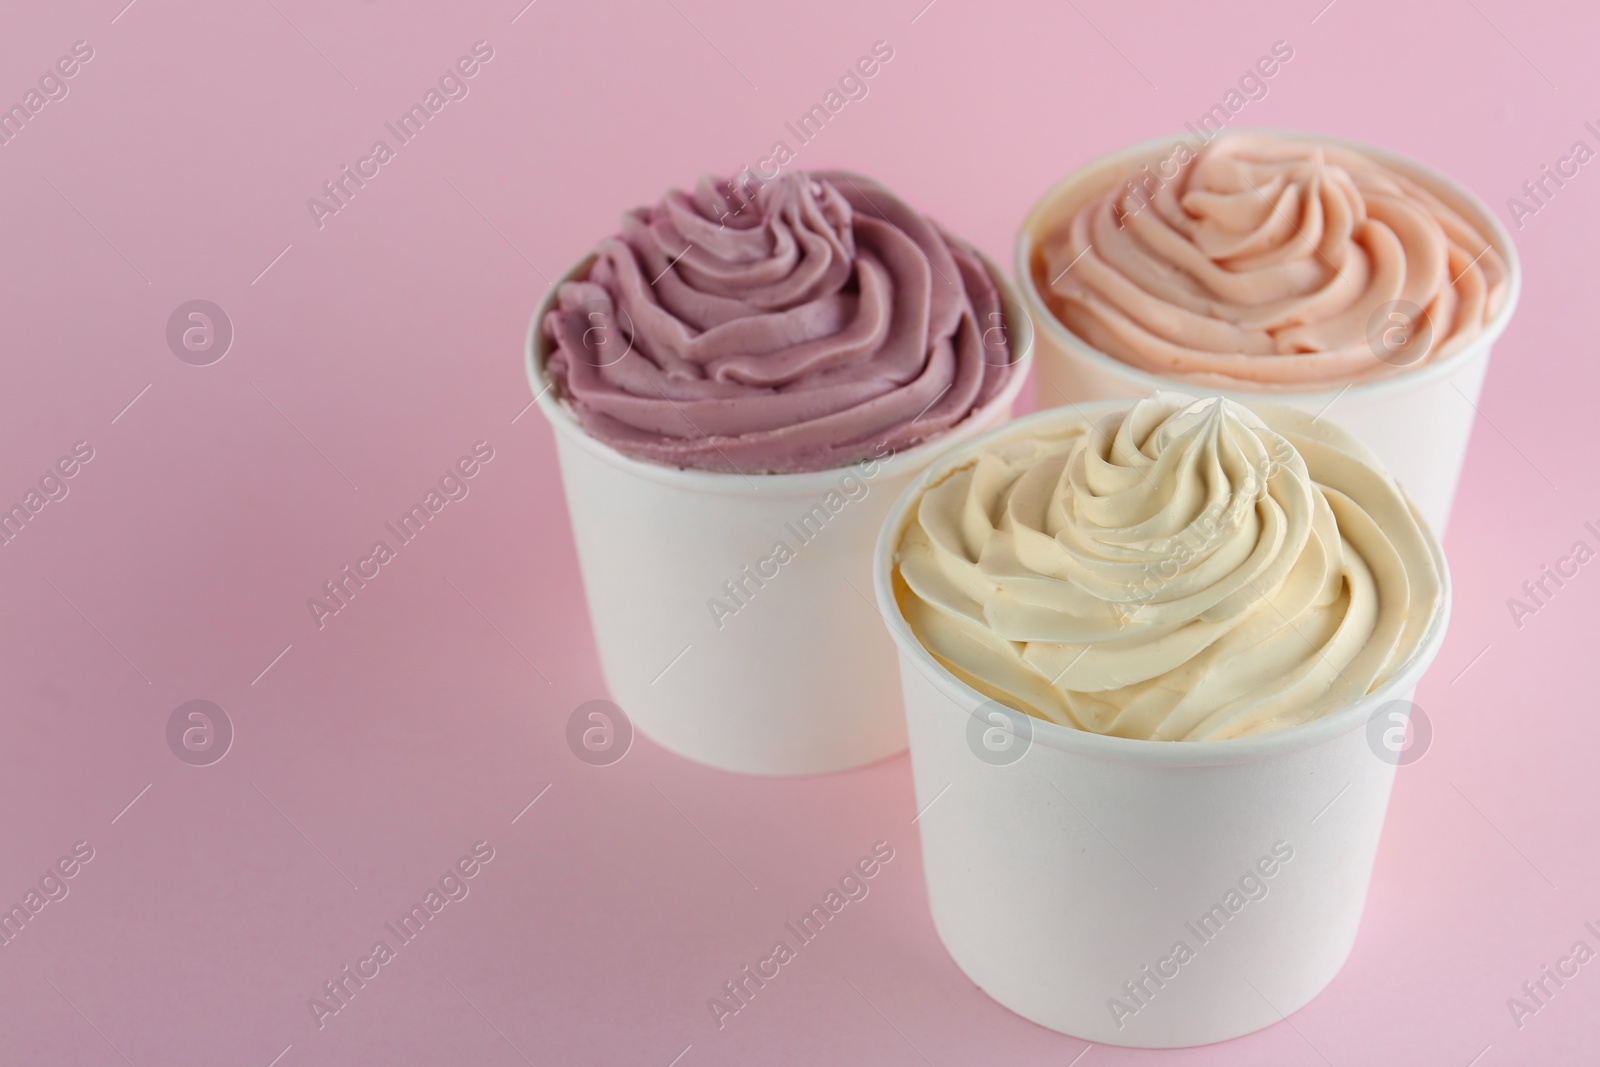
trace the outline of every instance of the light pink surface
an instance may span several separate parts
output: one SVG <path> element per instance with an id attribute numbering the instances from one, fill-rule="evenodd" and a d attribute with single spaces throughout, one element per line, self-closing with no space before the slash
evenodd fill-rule
<path id="1" fill-rule="evenodd" d="M 701 769 L 640 741 L 620 764 L 586 767 L 563 740 L 571 709 L 602 695 L 547 429 L 528 405 L 519 345 L 539 293 L 631 207 L 709 171 L 753 164 L 875 39 L 890 41 L 896 56 L 795 161 L 869 172 L 1001 262 L 1030 203 L 1070 167 L 1194 120 L 1279 38 L 1296 54 L 1235 123 L 1316 130 L 1406 151 L 1458 178 L 1497 207 L 1591 132 L 1593 12 L 1536 11 L 1500 0 L 1410 7 L 1359 0 L 1142 15 L 1124 4 L 823 3 L 782 11 L 702 0 L 435 4 L 99 0 L 7 12 L 0 36 L 0 101 L 18 100 L 55 59 L 86 38 L 96 55 L 1 153 L 0 499 L 9 506 L 80 439 L 96 456 L 0 555 L 1 901 L 12 902 L 80 839 L 96 856 L 0 955 L 0 1062 L 11 1064 L 644 1064 L 828 1063 L 1569 1064 L 1594 1062 L 1600 963 L 1590 963 L 1519 1029 L 1505 1001 L 1600 922 L 1600 798 L 1593 674 L 1600 564 L 1589 564 L 1519 629 L 1505 602 L 1600 522 L 1600 479 L 1594 472 L 1593 245 L 1600 232 L 1600 175 L 1590 163 L 1515 233 L 1527 272 L 1522 306 L 1497 351 L 1449 538 L 1457 601 L 1450 639 L 1419 697 L 1437 732 L 1426 758 L 1401 770 L 1360 943 L 1337 982 L 1288 1024 L 1212 1049 L 1157 1055 L 1086 1046 L 1013 1017 L 974 988 L 943 953 L 928 919 L 906 759 L 832 778 L 766 782 Z M 705 1003 L 880 838 L 897 852 L 872 887 L 720 1032 Z M 455 902 L 319 1032 L 305 1003 L 480 838 L 497 852 Z M 496 451 L 470 488 L 319 632 L 305 603 L 480 439 Z M 480 39 L 495 58 L 320 231 L 304 203 Z M 212 367 L 186 366 L 165 345 L 168 314 L 194 297 L 220 303 L 237 329 L 231 352 Z M 224 761 L 191 768 L 166 748 L 168 714 L 193 697 L 222 704 L 238 733 Z"/>

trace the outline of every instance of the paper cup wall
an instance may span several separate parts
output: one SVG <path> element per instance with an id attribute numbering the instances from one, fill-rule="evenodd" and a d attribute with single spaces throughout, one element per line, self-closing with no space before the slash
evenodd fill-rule
<path id="1" fill-rule="evenodd" d="M 999 1003 L 1036 1023 L 1092 1042 L 1144 1048 L 1188 1047 L 1230 1039 L 1274 1024 L 1315 997 L 1342 967 L 1356 936 L 1398 759 L 1382 736 L 1406 705 L 1443 641 L 1449 610 L 1449 578 L 1436 540 L 1428 538 L 1445 583 L 1439 614 L 1415 656 L 1389 684 L 1348 709 L 1278 734 L 1216 742 L 1158 742 L 1093 735 L 1001 708 L 954 677 L 924 649 L 903 618 L 891 584 L 895 550 L 922 489 L 960 457 L 952 453 L 917 480 L 891 511 L 874 556 L 877 601 L 899 649 L 926 879 L 934 923 L 954 962 Z M 993 439 L 1063 415 L 1046 410 L 982 438 Z M 1091 420 L 1127 405 L 1105 402 L 1083 405 Z"/>
<path id="2" fill-rule="evenodd" d="M 555 429 L 560 469 L 601 666 L 610 694 L 641 732 L 676 754 L 722 769 L 754 774 L 813 774 L 842 770 L 890 757 L 906 748 L 895 652 L 870 598 L 873 542 L 892 503 L 912 478 L 947 448 L 1007 419 L 1031 364 L 1033 328 L 1010 281 L 985 261 L 1001 288 L 1016 368 L 1000 394 L 949 433 L 870 468 L 853 467 L 805 474 L 744 475 L 672 468 L 633 460 L 587 434 L 543 374 L 548 344 L 539 325 L 555 299 L 556 286 L 547 294 L 530 326 L 526 352 L 528 376 L 542 412 Z M 588 257 L 560 280 L 581 277 L 593 260 Z M 790 559 L 778 560 L 777 544 L 787 545 Z"/>
<path id="3" fill-rule="evenodd" d="M 1033 276 L 1032 262 L 1039 240 L 1055 224 L 1115 184 L 1130 164 L 1164 154 L 1186 138 L 1174 137 L 1146 143 L 1096 161 L 1056 185 L 1030 212 L 1019 231 L 1015 264 L 1019 286 L 1038 333 L 1036 391 L 1039 408 L 1104 399 L 1133 399 L 1176 386 L 1192 393 L 1285 404 L 1325 416 L 1352 431 L 1381 457 L 1434 531 L 1443 537 L 1458 483 L 1493 344 L 1508 324 L 1520 294 L 1521 272 L 1515 248 L 1503 226 L 1477 197 L 1446 177 L 1411 160 L 1366 145 L 1294 132 L 1283 136 L 1338 145 L 1364 152 L 1422 184 L 1487 235 L 1508 264 L 1508 293 L 1499 313 L 1473 342 L 1449 357 L 1380 381 L 1309 392 L 1249 389 L 1223 390 L 1166 378 L 1134 367 L 1087 344 L 1066 328 L 1044 302 Z"/>

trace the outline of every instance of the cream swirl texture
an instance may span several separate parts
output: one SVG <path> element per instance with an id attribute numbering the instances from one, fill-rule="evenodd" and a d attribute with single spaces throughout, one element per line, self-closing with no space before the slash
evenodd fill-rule
<path id="1" fill-rule="evenodd" d="M 1479 334 L 1508 298 L 1507 261 L 1484 234 L 1419 182 L 1363 152 L 1323 143 L 1240 133 L 1221 136 L 1194 152 L 1185 143 L 1119 179 L 1120 183 L 1042 235 L 1031 266 L 1039 292 L 1062 323 L 1091 346 L 1145 371 L 1217 388 L 1303 389 L 1383 378 L 1453 354 Z"/>
<path id="2" fill-rule="evenodd" d="M 1011 373 L 1013 360 L 998 286 L 976 253 L 868 178 L 841 173 L 785 173 L 755 189 L 705 179 L 692 194 L 675 190 L 657 205 L 626 214 L 621 235 L 603 242 L 585 280 L 564 284 L 543 326 L 553 345 L 547 369 L 561 396 L 591 435 L 631 456 L 668 465 L 752 474 L 825 470 L 937 437 L 995 398 Z"/>
<path id="3" fill-rule="evenodd" d="M 1442 581 L 1427 537 L 1402 492 L 1369 451 L 1345 431 L 1303 413 L 1158 393 L 1094 425 L 1065 412 L 1057 423 L 991 440 L 930 485 L 915 507 L 898 547 L 895 589 L 902 612 L 921 644 L 959 678 L 991 698 L 1046 720 L 1101 734 L 1153 740 L 1219 740 L 1279 731 L 1343 708 L 1388 681 L 1416 652 L 1442 601 Z"/>

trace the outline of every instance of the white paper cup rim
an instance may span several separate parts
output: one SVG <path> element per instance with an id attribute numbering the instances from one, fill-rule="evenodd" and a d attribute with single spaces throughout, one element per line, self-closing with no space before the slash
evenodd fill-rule
<path id="1" fill-rule="evenodd" d="M 1418 515 L 1417 520 L 1441 577 L 1441 597 L 1434 616 L 1413 653 L 1393 674 L 1388 682 L 1346 707 L 1303 724 L 1253 737 L 1208 741 L 1163 741 L 1102 735 L 1031 716 L 1032 742 L 1076 755 L 1149 766 L 1198 767 L 1255 762 L 1282 757 L 1361 728 L 1376 708 L 1411 691 L 1443 645 L 1451 609 L 1452 587 L 1446 558 L 1430 527 Z M 898 546 L 915 507 L 931 484 L 972 458 L 976 452 L 995 440 L 1027 434 L 1036 429 L 1087 419 L 1092 423 L 1105 415 L 1127 410 L 1134 401 L 1105 399 L 1067 408 L 1050 408 L 1011 421 L 961 444 L 914 479 L 892 506 L 874 549 L 873 582 L 879 611 L 903 657 L 970 715 L 992 699 L 957 678 L 926 649 L 906 621 L 894 594 L 893 577 Z"/>
<path id="2" fill-rule="evenodd" d="M 529 325 L 525 341 L 525 370 L 538 407 L 557 433 L 610 464 L 648 480 L 716 495 L 808 495 L 831 488 L 841 473 L 855 465 L 799 473 L 767 474 L 743 474 L 664 465 L 630 457 L 591 435 L 557 393 L 554 382 L 543 373 L 549 345 L 540 325 L 556 301 L 561 284 L 585 276 L 599 254 L 592 251 L 552 284 L 541 299 Z M 1009 409 L 1016 399 L 1031 368 L 1034 354 L 1034 325 L 1020 294 L 1009 278 L 983 254 L 974 250 L 999 289 L 1008 339 L 1015 354 L 1009 379 L 985 405 L 970 412 L 963 420 L 934 437 L 892 456 L 879 466 L 882 473 L 895 473 L 912 469 L 968 437 L 971 429 L 995 410 Z"/>
<path id="3" fill-rule="evenodd" d="M 1522 276 L 1520 260 L 1509 232 L 1480 198 L 1453 179 L 1413 159 L 1360 141 L 1299 131 L 1249 127 L 1226 131 L 1316 142 L 1336 146 L 1365 154 L 1412 178 L 1480 228 L 1507 263 L 1508 288 L 1502 307 L 1473 340 L 1448 356 L 1385 378 L 1307 392 L 1288 388 L 1267 388 L 1241 379 L 1220 390 L 1225 395 L 1258 397 L 1265 401 L 1317 403 L 1341 396 L 1354 400 L 1412 389 L 1452 373 L 1458 364 L 1493 345 L 1509 323 L 1520 296 Z M 1053 340 L 1100 369 L 1123 376 L 1151 392 L 1185 381 L 1179 377 L 1168 377 L 1135 366 L 1090 345 L 1066 327 L 1044 301 L 1033 278 L 1031 264 L 1035 236 L 1045 221 L 1054 217 L 1057 205 L 1080 187 L 1106 173 L 1121 173 L 1122 166 L 1193 138 L 1182 134 L 1150 140 L 1089 161 L 1052 186 L 1028 212 L 1018 233 L 1015 251 L 1016 281 L 1026 307 L 1036 320 L 1036 329 L 1047 332 Z"/>

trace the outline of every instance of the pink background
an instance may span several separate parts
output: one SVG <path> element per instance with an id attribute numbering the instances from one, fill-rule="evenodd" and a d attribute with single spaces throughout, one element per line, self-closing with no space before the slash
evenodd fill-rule
<path id="1" fill-rule="evenodd" d="M 832 778 L 764 781 L 701 769 L 640 740 L 620 764 L 590 768 L 567 751 L 564 723 L 579 703 L 602 695 L 548 430 L 529 402 L 518 348 L 544 285 L 617 225 L 619 213 L 702 174 L 754 163 L 875 39 L 895 56 L 795 162 L 869 172 L 1006 264 L 1019 218 L 1051 182 L 1101 153 L 1181 129 L 1281 39 L 1295 56 L 1234 121 L 1339 134 L 1406 152 L 1455 176 L 1497 208 L 1581 137 L 1599 88 L 1588 8 L 1535 11 L 1507 0 L 1415 5 L 1346 0 L 1139 13 L 1131 5 L 831 0 L 779 9 L 709 0 L 388 2 L 76 0 L 7 13 L 0 31 L 0 102 L 13 102 L 81 38 L 95 56 L 0 154 L 1 502 L 13 504 L 79 439 L 95 457 L 0 555 L 1 902 L 15 902 L 77 840 L 96 856 L 0 955 L 0 1062 L 11 1064 L 614 1064 L 885 1063 L 1567 1064 L 1595 1062 L 1600 963 L 1589 965 L 1519 1030 L 1505 1002 L 1600 919 L 1600 808 L 1592 679 L 1600 564 L 1587 567 L 1519 630 L 1505 603 L 1600 518 L 1592 439 L 1594 244 L 1600 224 L 1600 163 L 1589 165 L 1515 234 L 1527 271 L 1522 304 L 1495 357 L 1447 545 L 1457 581 L 1452 633 L 1418 698 L 1437 731 L 1426 758 L 1401 770 L 1360 942 L 1333 987 L 1287 1023 L 1221 1047 L 1165 1054 L 1092 1047 L 1024 1022 L 984 997 L 946 958 L 929 922 L 906 758 Z M 870 891 L 720 1033 L 705 1002 L 878 839 L 898 852 Z M 480 838 L 496 850 L 470 889 L 319 1032 L 305 1003 Z M 470 489 L 319 632 L 306 602 L 479 439 L 496 451 Z M 495 50 L 469 88 L 319 231 L 304 204 L 479 39 Z M 195 297 L 219 303 L 237 332 L 226 358 L 205 368 L 179 362 L 163 337 L 172 309 Z M 225 760 L 197 769 L 167 750 L 167 716 L 193 697 L 220 703 L 238 732 Z"/>

